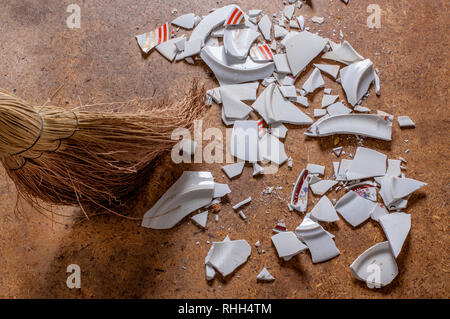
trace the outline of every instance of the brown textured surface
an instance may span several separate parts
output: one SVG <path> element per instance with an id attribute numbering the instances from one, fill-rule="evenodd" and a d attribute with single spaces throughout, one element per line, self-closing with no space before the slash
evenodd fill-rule
<path id="1" fill-rule="evenodd" d="M 270 241 L 271 231 L 277 220 L 285 216 L 288 228 L 293 229 L 299 224 L 301 216 L 287 211 L 286 202 L 298 173 L 308 162 L 326 165 L 326 174 L 332 174 L 332 138 L 305 139 L 302 128 L 289 127 L 285 151 L 294 158 L 294 169 L 283 166 L 277 174 L 256 179 L 251 177 L 251 167 L 246 167 L 241 178 L 229 183 L 232 190 L 228 201 L 235 203 L 248 196 L 255 198 L 246 212 L 248 219 L 245 223 L 225 204 L 217 224 L 210 218 L 207 231 L 201 231 L 186 219 L 170 231 L 158 231 L 141 228 L 139 223 L 111 216 L 102 216 L 77 222 L 66 219 L 63 225 L 54 224 L 28 207 L 22 215 L 14 215 L 15 189 L 2 170 L 0 189 L 0 297 L 34 297 L 105 298 L 109 297 L 178 298 L 323 298 L 409 298 L 450 297 L 448 246 L 449 153 L 448 66 L 448 3 L 444 1 L 382 1 L 382 29 L 367 29 L 367 6 L 372 0 L 351 0 L 348 6 L 337 0 L 313 0 L 314 8 L 304 7 L 300 11 L 308 18 L 317 15 L 326 17 L 325 23 L 319 26 L 308 21 L 308 25 L 337 41 L 340 28 L 345 34 L 345 38 L 365 57 L 372 59 L 380 72 L 382 95 L 378 99 L 373 91 L 365 106 L 398 115 L 409 115 L 416 123 L 416 130 L 401 130 L 395 122 L 392 144 L 366 140 L 363 145 L 386 152 L 390 158 L 404 157 L 408 160 L 406 176 L 430 183 L 427 187 L 413 195 L 405 212 L 412 213 L 412 228 L 398 261 L 400 273 L 389 287 L 374 292 L 352 277 L 348 266 L 362 252 L 375 243 L 385 240 L 381 228 L 371 220 L 354 230 L 342 220 L 327 228 L 334 233 L 342 255 L 328 262 L 314 266 L 308 253 L 300 255 L 287 262 L 280 262 Z M 188 4 L 184 1 L 80 1 L 82 12 L 81 30 L 66 29 L 66 6 L 74 1 L 0 1 L 0 54 L 1 58 L 0 85 L 35 103 L 43 103 L 64 83 L 53 103 L 72 105 L 125 100 L 137 97 L 171 97 L 182 94 L 194 77 L 201 78 L 210 88 L 216 85 L 202 63 L 191 66 L 181 63 L 171 65 L 155 51 L 144 60 L 133 36 L 174 18 L 170 13 L 173 7 L 180 13 L 194 12 L 204 16 L 208 10 L 231 2 L 202 1 Z M 266 254 L 258 254 L 254 248 L 248 262 L 228 281 L 215 280 L 212 284 L 206 283 L 203 260 L 210 246 L 205 241 L 222 240 L 227 233 L 234 239 L 246 239 L 251 245 L 259 239 Z M 190 166 L 174 166 L 167 157 L 128 213 L 140 218 L 185 169 L 211 170 L 217 182 L 228 182 L 220 170 L 220 164 L 197 164 Z M 82 290 L 69 290 L 66 286 L 66 267 L 73 263 L 80 264 L 82 272 Z M 269 13 L 281 11 L 282 1 L 254 1 L 236 1 L 245 10 L 259 7 Z M 213 105 L 202 125 L 222 128 L 218 105 Z M 256 275 L 265 265 L 277 279 L 273 284 L 256 284 Z M 278 195 L 260 195 L 265 186 L 283 186 Z M 342 142 L 347 153 L 354 152 L 356 140 L 344 138 Z M 320 103 L 322 92 L 315 95 L 308 113 Z M 338 86 L 327 77 L 326 86 L 338 91 Z M 77 212 L 75 208 L 64 208 L 65 213 Z M 300 87 L 307 74 L 295 84 Z M 333 28 L 337 35 L 332 37 Z"/>

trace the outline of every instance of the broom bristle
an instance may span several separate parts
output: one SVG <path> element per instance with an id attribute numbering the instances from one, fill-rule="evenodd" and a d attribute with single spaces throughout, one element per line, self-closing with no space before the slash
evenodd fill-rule
<path id="1" fill-rule="evenodd" d="M 33 203 L 38 200 L 57 205 L 83 205 L 103 207 L 111 207 L 119 204 L 133 194 L 147 181 L 146 177 L 158 158 L 169 151 L 178 142 L 171 139 L 172 132 L 178 128 L 192 129 L 194 120 L 199 118 L 204 107 L 203 88 L 195 82 L 189 94 L 172 104 L 155 105 L 144 100 L 133 101 L 126 106 L 139 109 L 137 113 L 113 112 L 102 113 L 77 110 L 70 111 L 56 107 L 34 107 L 19 98 L 4 91 L 0 91 L 0 159 L 8 174 L 15 184 L 20 196 Z"/>

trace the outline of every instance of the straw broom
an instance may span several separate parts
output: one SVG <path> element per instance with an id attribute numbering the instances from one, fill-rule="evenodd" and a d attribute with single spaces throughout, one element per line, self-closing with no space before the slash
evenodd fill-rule
<path id="1" fill-rule="evenodd" d="M 72 110 L 51 106 L 38 106 L 34 107 L 25 101 L 5 91 L 0 90 L 0 160 L 9 176 L 15 184 L 20 198 L 24 198 L 31 203 L 44 202 L 57 205 L 79 205 L 86 214 L 83 206 L 112 207 L 120 204 L 135 193 L 147 180 L 146 176 L 151 171 L 159 157 L 169 151 L 178 142 L 171 139 L 172 131 L 177 128 L 192 128 L 194 120 L 198 118 L 204 105 L 202 89 L 196 82 L 188 95 L 172 104 L 151 105 L 144 100 L 130 102 L 125 107 L 139 108 L 137 113 L 93 112 L 81 110 Z"/>

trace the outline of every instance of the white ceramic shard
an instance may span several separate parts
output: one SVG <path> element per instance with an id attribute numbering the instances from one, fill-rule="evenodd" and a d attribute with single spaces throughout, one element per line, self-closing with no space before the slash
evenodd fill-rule
<path id="1" fill-rule="evenodd" d="M 212 31 L 211 31 L 210 35 L 211 37 L 220 38 L 224 36 L 225 27 L 221 26 L 220 26 L 216 28 Z"/>
<path id="2" fill-rule="evenodd" d="M 284 16 L 289 20 L 291 20 L 295 10 L 295 5 L 287 5 L 289 6 L 285 6 L 283 12 Z"/>
<path id="3" fill-rule="evenodd" d="M 278 123 L 270 126 L 270 133 L 274 136 L 278 138 L 283 139 L 285 138 L 288 130 L 286 126 L 285 127 L 282 123 Z"/>
<path id="4" fill-rule="evenodd" d="M 339 220 L 339 218 L 334 207 L 331 202 L 328 198 L 327 196 L 322 196 L 318 203 L 314 206 L 310 213 L 313 218 L 319 221 L 326 222 L 334 222 Z"/>
<path id="5" fill-rule="evenodd" d="M 411 215 L 400 212 L 388 214 L 379 217 L 379 222 L 389 242 L 393 255 L 397 258 L 402 248 L 404 242 L 410 230 L 411 226 Z"/>
<path id="6" fill-rule="evenodd" d="M 319 70 L 328 74 L 334 78 L 336 80 L 340 67 L 339 65 L 320 64 L 314 64 L 315 67 L 319 69 Z"/>
<path id="7" fill-rule="evenodd" d="M 205 212 L 197 214 L 191 217 L 191 220 L 195 222 L 195 224 L 199 226 L 201 228 L 205 229 L 206 227 L 208 216 L 208 211 L 205 211 Z"/>
<path id="8" fill-rule="evenodd" d="M 270 282 L 275 280 L 275 277 L 272 276 L 266 268 L 263 268 L 261 272 L 257 275 L 257 280 L 259 281 Z"/>
<path id="9" fill-rule="evenodd" d="M 267 44 L 265 44 L 261 45 L 253 46 L 250 50 L 250 55 L 251 59 L 255 62 L 268 62 L 273 61 L 274 57 L 272 53 Z"/>
<path id="10" fill-rule="evenodd" d="M 356 62 L 342 69 L 341 69 L 340 73 L 342 86 L 346 94 L 348 102 L 353 106 L 357 104 L 364 96 L 367 92 L 371 84 L 374 80 L 373 64 L 370 59 L 367 59 L 362 61 Z"/>
<path id="11" fill-rule="evenodd" d="M 346 188 L 351 190 L 355 192 L 360 196 L 364 198 L 372 201 L 375 202 L 377 201 L 376 184 L 375 184 L 363 182 L 362 183 L 358 183 L 355 185 L 350 186 L 346 187 Z"/>
<path id="12" fill-rule="evenodd" d="M 340 198 L 335 207 L 336 209 L 344 219 L 354 227 L 358 226 L 369 218 L 371 213 L 374 208 L 377 204 L 360 196 L 355 192 L 349 190 L 344 196 Z"/>
<path id="13" fill-rule="evenodd" d="M 391 190 L 393 199 L 396 200 L 410 195 L 415 191 L 427 185 L 426 183 L 412 179 L 408 178 L 404 178 L 394 177 L 391 180 Z"/>
<path id="14" fill-rule="evenodd" d="M 304 16 L 301 16 L 297 17 L 297 19 L 300 29 L 303 31 L 305 27 L 305 21 Z"/>
<path id="15" fill-rule="evenodd" d="M 343 149 L 343 147 L 335 147 L 337 148 L 333 148 L 333 152 L 338 158 L 341 154 Z"/>
<path id="16" fill-rule="evenodd" d="M 258 128 L 258 121 L 235 121 L 233 128 L 231 139 L 231 155 L 243 161 L 246 161 L 251 163 L 255 163 L 259 160 L 258 145 L 259 141 Z"/>
<path id="17" fill-rule="evenodd" d="M 270 134 L 265 134 L 259 141 L 259 155 L 260 160 L 266 160 L 271 162 L 279 166 L 286 162 L 288 158 L 285 152 L 284 144 L 277 138 Z"/>
<path id="18" fill-rule="evenodd" d="M 319 175 L 310 174 L 309 176 L 308 174 L 310 187 L 313 183 L 314 184 L 318 182 L 322 180 L 317 176 Z"/>
<path id="19" fill-rule="evenodd" d="M 231 193 L 231 191 L 228 185 L 228 184 L 215 183 L 214 186 L 213 198 L 219 198 Z"/>
<path id="20" fill-rule="evenodd" d="M 240 100 L 235 96 L 233 91 L 226 87 L 224 87 L 219 89 L 221 97 L 225 115 L 227 118 L 242 119 L 249 115 L 252 111 L 252 109 Z"/>
<path id="21" fill-rule="evenodd" d="M 339 166 L 338 175 L 336 176 L 336 180 L 341 181 L 346 181 L 347 179 L 347 172 L 352 162 L 352 160 L 344 159 L 342 159 Z"/>
<path id="22" fill-rule="evenodd" d="M 393 255 L 388 241 L 376 244 L 365 251 L 359 256 L 355 260 L 350 266 L 350 268 L 355 278 L 365 282 L 372 287 L 376 287 L 378 288 L 383 287 L 389 284 L 394 280 L 398 273 L 398 269 L 395 258 Z"/>
<path id="23" fill-rule="evenodd" d="M 212 254 L 215 243 L 216 242 L 214 242 L 209 250 L 207 255 L 205 258 L 206 278 L 208 281 L 214 279 L 216 272 L 214 268 L 208 264 L 208 262 Z M 228 235 L 227 235 L 223 241 L 224 242 L 229 242 L 231 241 Z M 216 219 L 218 216 L 219 215 L 216 215 Z"/>
<path id="24" fill-rule="evenodd" d="M 326 109 L 314 109 L 314 117 L 320 117 L 324 116 L 327 112 Z"/>
<path id="25" fill-rule="evenodd" d="M 160 44 L 161 45 L 156 46 L 156 50 L 167 59 L 172 62 L 175 58 L 177 54 L 179 51 L 176 45 L 176 43 L 181 42 L 183 38 L 174 38 L 176 39 L 171 39 L 167 41 Z"/>
<path id="26" fill-rule="evenodd" d="M 285 86 L 294 85 L 296 79 L 297 78 L 291 75 L 283 74 L 275 72 L 274 71 L 274 75 L 277 80 L 280 86 L 281 85 Z"/>
<path id="27" fill-rule="evenodd" d="M 367 148 L 362 147 L 358 147 L 355 154 L 354 158 L 347 172 L 347 180 L 352 180 L 363 179 L 372 177 L 377 176 L 384 176 L 386 172 L 386 164 L 387 156 L 384 154 L 374 150 Z"/>
<path id="28" fill-rule="evenodd" d="M 230 12 L 237 7 L 234 5 L 228 5 L 214 11 L 202 19 L 192 32 L 189 40 L 197 39 L 201 40 L 203 46 L 206 40 L 206 39 L 211 32 L 215 29 L 223 24 L 230 13 Z"/>
<path id="29" fill-rule="evenodd" d="M 226 90 L 232 93 L 234 97 L 241 101 L 252 101 L 256 100 L 257 91 L 259 84 L 258 82 L 252 82 L 248 83 L 238 84 L 224 86 L 215 88 L 207 91 L 207 94 L 211 96 L 217 104 L 222 104 L 222 101 L 220 93 L 221 90 Z"/>
<path id="30" fill-rule="evenodd" d="M 399 116 L 397 119 L 398 123 L 401 128 L 413 128 L 415 127 L 415 123 L 408 117 L 410 116 Z"/>
<path id="31" fill-rule="evenodd" d="M 224 32 L 224 36 L 223 40 L 225 53 L 230 56 L 240 60 L 246 59 L 251 46 L 255 40 L 260 36 L 259 32 L 254 30 L 250 28 L 241 28 L 239 29 L 226 29 Z"/>
<path id="32" fill-rule="evenodd" d="M 260 14 L 261 16 L 262 10 L 256 9 L 251 9 L 250 11 L 249 9 L 248 16 L 251 17 L 258 17 Z"/>
<path id="33" fill-rule="evenodd" d="M 323 50 L 327 42 L 327 40 L 315 34 L 310 33 L 306 31 L 302 31 L 291 36 L 287 35 L 285 38 L 289 37 L 286 41 L 286 51 L 289 64 L 293 74 L 296 76 Z"/>
<path id="34" fill-rule="evenodd" d="M 195 55 L 199 54 L 202 47 L 202 43 L 200 39 L 191 39 L 185 43 L 185 50 L 177 55 L 176 57 L 176 61 L 178 61 L 188 58 L 186 57 L 191 57 Z"/>
<path id="35" fill-rule="evenodd" d="M 185 49 L 185 47 L 186 39 L 184 35 L 183 36 L 175 39 L 175 45 L 178 53 L 184 51 Z"/>
<path id="36" fill-rule="evenodd" d="M 274 35 L 275 39 L 283 38 L 287 35 L 288 31 L 284 28 L 278 25 L 274 25 Z"/>
<path id="37" fill-rule="evenodd" d="M 156 30 L 139 35 L 136 36 L 136 39 L 142 51 L 147 54 L 155 47 L 169 40 L 170 34 L 170 30 L 167 22 L 161 26 Z"/>
<path id="38" fill-rule="evenodd" d="M 373 114 L 348 114 L 346 115 L 340 115 L 325 117 L 318 120 L 314 125 L 307 129 L 304 135 L 322 137 L 337 134 L 350 134 L 357 135 L 390 141 L 391 140 L 392 126 L 392 119 Z"/>
<path id="39" fill-rule="evenodd" d="M 274 70 L 274 64 L 270 62 L 268 63 L 255 63 L 249 56 L 244 63 L 235 63 L 229 60 L 225 54 L 223 46 L 218 47 L 206 46 L 201 51 L 200 55 L 202 59 L 211 69 L 215 75 L 221 86 L 229 84 L 234 84 L 248 82 L 263 79 L 271 75 Z"/>
<path id="40" fill-rule="evenodd" d="M 297 21 L 295 20 L 290 20 L 289 23 L 290 28 L 300 29 L 300 27 Z"/>
<path id="41" fill-rule="evenodd" d="M 311 254 L 313 264 L 314 263 L 318 263 L 326 261 L 338 256 L 340 252 L 329 233 L 324 230 L 323 227 L 311 219 L 305 216 L 301 224 L 296 228 L 295 232 L 299 239 L 303 241 L 307 246 Z"/>
<path id="42" fill-rule="evenodd" d="M 297 94 L 295 86 L 281 86 L 279 87 L 280 91 L 285 98 L 297 98 Z"/>
<path id="43" fill-rule="evenodd" d="M 213 244 L 211 255 L 208 261 L 208 265 L 210 265 L 224 277 L 225 277 L 231 274 L 240 266 L 246 262 L 251 253 L 251 248 L 246 240 L 232 240 L 234 241 L 222 242 L 217 242 Z"/>
<path id="44" fill-rule="evenodd" d="M 325 88 L 324 90 L 324 94 L 329 94 L 327 95 L 331 94 L 332 89 L 330 88 Z"/>
<path id="45" fill-rule="evenodd" d="M 180 16 L 172 21 L 171 24 L 190 30 L 191 29 L 195 26 L 195 15 L 194 13 L 191 13 L 187 14 Z"/>
<path id="46" fill-rule="evenodd" d="M 249 197 L 236 204 L 232 207 L 234 209 L 232 210 L 237 210 L 241 207 L 251 202 L 252 199 L 253 198 Z"/>
<path id="47" fill-rule="evenodd" d="M 318 182 L 311 185 L 310 186 L 312 192 L 316 195 L 323 195 L 330 189 L 338 183 L 337 181 L 329 180 L 322 180 Z"/>
<path id="48" fill-rule="evenodd" d="M 309 103 L 307 97 L 303 96 L 297 96 L 295 101 L 293 101 L 305 107 L 309 107 Z M 326 109 L 325 111 L 324 109 L 325 113 L 323 114 L 326 114 Z"/>
<path id="49" fill-rule="evenodd" d="M 369 113 L 371 110 L 369 108 L 358 105 L 357 104 L 354 108 L 354 111 L 362 113 Z"/>
<path id="50" fill-rule="evenodd" d="M 346 115 L 350 113 L 351 113 L 351 109 L 347 107 L 343 104 L 341 102 L 337 102 L 327 107 L 327 111 L 330 116 L 341 115 Z"/>
<path id="51" fill-rule="evenodd" d="M 303 169 L 298 177 L 294 186 L 291 196 L 290 205 L 296 210 L 302 212 L 306 212 L 308 199 L 308 188 L 309 184 L 308 179 L 308 171 Z"/>
<path id="52" fill-rule="evenodd" d="M 346 41 L 345 40 L 342 44 L 336 45 L 332 45 L 332 51 L 326 52 L 321 58 L 333 60 L 349 65 L 356 62 L 364 60 L 364 59 L 360 54 L 356 52 L 350 44 Z"/>
<path id="53" fill-rule="evenodd" d="M 337 179 L 339 170 L 340 163 L 338 162 L 334 162 L 332 163 L 333 165 L 334 178 Z M 344 176 L 345 178 L 345 175 Z"/>
<path id="54" fill-rule="evenodd" d="M 374 70 L 373 77 L 374 77 L 374 81 L 376 93 L 377 96 L 380 96 L 381 92 L 381 88 L 380 79 L 376 72 Z"/>
<path id="55" fill-rule="evenodd" d="M 224 25 L 226 27 L 239 25 L 243 24 L 245 15 L 243 11 L 239 8 L 237 6 L 234 10 L 230 11 L 230 12 L 225 20 Z"/>
<path id="56" fill-rule="evenodd" d="M 264 15 L 261 19 L 258 24 L 258 26 L 262 34 L 266 41 L 270 41 L 270 37 L 271 33 L 272 23 L 270 19 L 267 15 Z"/>
<path id="57" fill-rule="evenodd" d="M 193 172 L 185 171 L 182 175 L 143 217 L 141 226 L 154 229 L 168 229 L 173 227 L 186 216 L 192 212 L 210 203 L 213 197 L 215 183 L 210 172 Z"/>
<path id="58" fill-rule="evenodd" d="M 314 70 L 306 81 L 303 85 L 302 87 L 307 93 L 311 93 L 315 91 L 316 89 L 324 87 L 324 81 L 319 70 L 320 69 L 315 68 Z"/>
<path id="59" fill-rule="evenodd" d="M 317 16 L 313 16 L 311 19 L 311 21 L 315 23 L 322 24 L 324 22 L 324 18 L 322 17 Z"/>
<path id="60" fill-rule="evenodd" d="M 370 216 L 373 220 L 378 221 L 379 221 L 379 218 L 383 216 L 388 214 L 388 212 L 384 205 L 379 203 L 377 203 L 377 204 L 372 211 Z"/>
<path id="61" fill-rule="evenodd" d="M 280 122 L 298 125 L 312 123 L 312 119 L 310 118 L 293 104 L 284 98 L 276 85 L 272 83 L 268 86 L 252 105 L 253 109 L 261 115 L 267 124 L 271 124 Z"/>
<path id="62" fill-rule="evenodd" d="M 285 220 L 283 219 L 282 218 L 272 230 L 274 232 L 278 233 L 282 232 L 286 232 L 287 230 L 286 223 L 285 225 Z"/>
<path id="63" fill-rule="evenodd" d="M 392 192 L 392 181 L 394 177 L 395 176 L 389 176 L 387 175 L 382 178 L 378 180 L 380 184 L 380 195 L 387 209 L 391 210 L 395 210 L 399 205 L 406 204 L 405 202 L 398 202 L 398 200 L 394 199 Z M 402 199 L 399 200 L 403 201 Z"/>
<path id="64" fill-rule="evenodd" d="M 325 167 L 321 165 L 313 164 L 308 164 L 306 170 L 307 170 L 309 174 L 315 174 L 324 175 Z"/>
<path id="65" fill-rule="evenodd" d="M 287 59 L 286 54 L 277 54 L 273 56 L 273 60 L 275 64 L 275 67 L 278 73 L 289 74 L 291 74 L 291 72 Z"/>
<path id="66" fill-rule="evenodd" d="M 256 176 L 262 174 L 263 174 L 264 170 L 263 167 L 262 167 L 256 163 L 254 163 L 253 166 L 253 175 L 251 176 Z"/>
<path id="67" fill-rule="evenodd" d="M 232 179 L 237 176 L 238 176 L 242 173 L 245 163 L 246 162 L 237 162 L 239 163 L 229 164 L 231 165 L 222 166 L 222 169 L 228 177 L 228 178 Z"/>
<path id="68" fill-rule="evenodd" d="M 321 104 L 322 108 L 327 107 L 334 103 L 338 98 L 340 96 L 336 95 L 330 95 L 324 94 Z"/>
<path id="69" fill-rule="evenodd" d="M 272 236 L 271 239 L 277 251 L 279 258 L 282 258 L 287 261 L 308 247 L 302 243 L 293 232 L 289 231 L 290 232 L 281 232 L 277 234 Z"/>

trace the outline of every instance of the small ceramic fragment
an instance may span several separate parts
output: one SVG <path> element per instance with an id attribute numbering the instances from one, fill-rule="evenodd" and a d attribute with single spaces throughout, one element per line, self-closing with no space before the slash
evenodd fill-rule
<path id="1" fill-rule="evenodd" d="M 256 9 L 251 9 L 253 10 L 249 10 L 248 15 L 250 17 L 258 17 L 260 14 L 261 16 L 262 10 Z"/>
<path id="2" fill-rule="evenodd" d="M 238 213 L 240 217 L 244 220 L 246 220 L 246 217 L 242 210 L 239 210 Z"/>
<path id="3" fill-rule="evenodd" d="M 335 147 L 337 148 L 333 148 L 333 152 L 338 158 L 341 154 L 343 149 L 343 147 Z"/>
<path id="4" fill-rule="evenodd" d="M 215 183 L 214 182 L 214 187 L 213 198 L 220 198 L 230 193 L 231 193 L 231 191 L 228 185 L 229 184 Z"/>
<path id="5" fill-rule="evenodd" d="M 272 276 L 266 268 L 263 268 L 261 272 L 257 275 L 257 280 L 259 281 L 270 282 L 275 280 L 275 277 Z"/>
<path id="6" fill-rule="evenodd" d="M 388 214 L 388 212 L 383 204 L 377 203 L 377 204 L 372 211 L 370 216 L 373 220 L 378 221 L 379 221 L 379 218 L 383 216 Z"/>
<path id="7" fill-rule="evenodd" d="M 370 217 L 370 215 L 376 204 L 375 203 L 360 196 L 355 192 L 349 190 L 336 204 L 336 209 L 344 219 L 354 227 L 358 226 Z"/>
<path id="8" fill-rule="evenodd" d="M 172 21 L 171 24 L 184 28 L 189 30 L 193 28 L 195 24 L 195 15 L 194 13 L 190 13 L 188 14 L 187 14 L 180 16 Z"/>
<path id="9" fill-rule="evenodd" d="M 320 64 L 314 64 L 314 66 L 324 73 L 328 74 L 334 78 L 335 79 L 336 79 L 339 72 L 340 66 L 338 65 Z"/>
<path id="10" fill-rule="evenodd" d="M 308 179 L 308 171 L 303 169 L 298 177 L 291 194 L 291 199 L 290 203 L 293 208 L 298 211 L 302 212 L 306 212 L 308 199 L 308 188 L 309 184 Z"/>
<path id="11" fill-rule="evenodd" d="M 222 166 L 222 169 L 228 177 L 228 178 L 232 179 L 237 176 L 238 176 L 242 173 L 245 163 L 246 162 L 239 162 L 237 163 L 231 164 L 224 166 Z"/>
<path id="12" fill-rule="evenodd" d="M 243 24 L 245 15 L 243 11 L 237 7 L 234 10 L 230 11 L 230 12 L 226 19 L 225 18 L 224 26 L 228 27 L 231 26 L 239 25 Z"/>
<path id="13" fill-rule="evenodd" d="M 265 45 L 261 45 L 253 46 L 250 50 L 250 55 L 251 59 L 255 62 L 268 62 L 273 61 L 274 57 L 272 53 L 267 44 L 263 44 Z"/>
<path id="14" fill-rule="evenodd" d="M 202 47 L 202 43 L 200 39 L 191 39 L 185 43 L 185 50 L 177 55 L 176 60 L 177 61 L 183 60 L 184 59 L 188 57 L 191 57 L 195 55 L 199 54 Z"/>
<path id="15" fill-rule="evenodd" d="M 208 261 L 208 265 L 210 265 L 224 277 L 225 277 L 231 274 L 241 265 L 246 262 L 251 253 L 251 248 L 247 241 L 243 240 L 234 240 L 232 241 L 222 242 L 218 242 L 214 243 L 212 247 L 212 251 L 210 257 Z"/>
<path id="16" fill-rule="evenodd" d="M 307 170 L 309 174 L 315 174 L 324 175 L 325 167 L 321 165 L 313 164 L 308 164 L 306 170 Z"/>
<path id="17" fill-rule="evenodd" d="M 234 209 L 232 210 L 237 210 L 241 207 L 251 202 L 252 198 L 250 197 L 249 197 L 244 200 L 238 203 L 232 207 Z"/>
<path id="18" fill-rule="evenodd" d="M 329 59 L 349 65 L 356 62 L 364 60 L 364 58 L 357 52 L 353 48 L 347 41 L 344 41 L 344 43 L 339 45 L 333 44 L 332 47 L 332 51 L 326 53 L 321 57 L 325 59 Z"/>
<path id="19" fill-rule="evenodd" d="M 413 128 L 415 127 L 415 123 L 407 116 L 399 116 L 397 119 L 398 123 L 401 128 Z"/>
<path id="20" fill-rule="evenodd" d="M 317 16 L 313 16 L 311 19 L 311 21 L 315 23 L 322 24 L 324 22 L 324 18 L 322 17 Z"/>
<path id="21" fill-rule="evenodd" d="M 307 248 L 307 246 L 302 243 L 293 232 L 281 232 L 271 237 L 273 243 L 277 251 L 279 258 L 283 258 L 286 261 L 290 260 L 291 258 Z"/>
<path id="22" fill-rule="evenodd" d="M 347 179 L 350 180 L 364 179 L 376 176 L 381 176 L 385 175 L 386 171 L 386 164 L 387 156 L 377 151 L 367 148 L 362 147 L 358 147 L 351 165 L 350 166 L 347 173 Z"/>
<path id="23" fill-rule="evenodd" d="M 327 107 L 334 103 L 339 97 L 338 95 L 330 95 L 324 94 L 321 104 L 322 108 Z"/>
<path id="24" fill-rule="evenodd" d="M 285 17 L 289 20 L 291 20 L 295 10 L 295 6 L 293 5 L 287 5 L 289 6 L 285 6 L 283 13 Z"/>
<path id="25" fill-rule="evenodd" d="M 312 192 L 316 195 L 323 195 L 330 189 L 338 183 L 337 181 L 329 180 L 322 180 L 318 182 L 311 185 L 310 186 Z"/>
<path id="26" fill-rule="evenodd" d="M 287 35 L 288 31 L 284 28 L 278 25 L 274 25 L 274 36 L 276 39 L 283 38 Z"/>
<path id="27" fill-rule="evenodd" d="M 298 18 L 297 16 L 297 19 L 300 29 L 303 31 L 305 27 L 304 22 L 305 24 L 305 21 L 303 16 L 299 16 Z"/>
<path id="28" fill-rule="evenodd" d="M 369 108 L 361 106 L 362 105 L 357 105 L 354 107 L 354 111 L 362 113 L 369 113 L 371 110 Z"/>
<path id="29" fill-rule="evenodd" d="M 295 101 L 293 101 L 305 107 L 309 107 L 309 103 L 307 97 L 303 96 L 297 96 Z M 326 114 L 326 110 L 324 110 L 325 112 Z"/>
<path id="30" fill-rule="evenodd" d="M 347 107 L 342 103 L 341 102 L 337 102 L 327 107 L 327 111 L 331 116 L 340 115 L 346 115 L 350 113 L 351 113 L 351 109 Z"/>
<path id="31" fill-rule="evenodd" d="M 396 212 L 398 213 L 393 213 L 384 215 L 379 217 L 379 221 L 389 242 L 393 255 L 397 258 L 402 248 L 404 242 L 410 230 L 411 226 L 411 215 L 400 212 Z"/>
<path id="32" fill-rule="evenodd" d="M 243 161 L 254 163 L 258 162 L 259 158 L 259 152 L 258 148 L 259 146 L 258 121 L 250 121 L 248 120 L 244 121 L 240 121 L 235 121 L 232 132 L 230 145 L 231 155 Z"/>
<path id="33" fill-rule="evenodd" d="M 157 29 L 156 30 L 139 35 L 136 36 L 136 39 L 142 51 L 147 54 L 156 46 L 169 40 L 169 25 L 167 22 Z"/>
<path id="34" fill-rule="evenodd" d="M 261 19 L 258 24 L 258 26 L 262 34 L 266 41 L 270 41 L 270 37 L 272 25 L 272 23 L 270 19 L 267 15 L 264 15 Z"/>
<path id="35" fill-rule="evenodd" d="M 287 230 L 286 223 L 285 225 L 285 220 L 283 219 L 281 219 L 273 229 L 273 232 L 279 233 L 282 232 L 286 232 Z"/>
<path id="36" fill-rule="evenodd" d="M 340 70 L 342 86 L 346 94 L 348 102 L 353 106 L 357 104 L 365 95 L 369 89 L 370 85 L 374 80 L 373 64 L 370 59 L 367 59 L 362 61 L 356 62 Z"/>
<path id="37" fill-rule="evenodd" d="M 298 22 L 295 20 L 290 20 L 289 23 L 289 25 L 291 29 L 293 28 L 298 29 L 300 28 Z"/>
<path id="38" fill-rule="evenodd" d="M 314 206 L 310 213 L 313 218 L 319 221 L 326 222 L 334 222 L 339 220 L 339 218 L 333 205 L 327 196 L 322 196 L 318 203 Z M 335 184 L 337 183 L 336 181 Z"/>
<path id="39" fill-rule="evenodd" d="M 256 163 L 254 163 L 253 166 L 253 176 L 257 176 L 258 175 L 263 174 L 264 170 L 263 167 L 262 167 Z"/>
<path id="40" fill-rule="evenodd" d="M 224 32 L 224 36 L 223 40 L 225 53 L 229 56 L 233 57 L 237 59 L 242 60 L 246 59 L 251 46 L 255 40 L 260 36 L 259 32 L 250 28 L 242 28 L 238 29 L 226 29 Z"/>
<path id="41" fill-rule="evenodd" d="M 314 109 L 314 117 L 320 117 L 324 116 L 327 112 L 326 109 Z"/>
<path id="42" fill-rule="evenodd" d="M 295 86 L 281 86 L 279 87 L 280 91 L 285 98 L 292 99 L 297 98 L 297 94 Z"/>
<path id="43" fill-rule="evenodd" d="M 307 93 L 311 93 L 315 91 L 316 89 L 324 87 L 324 81 L 319 70 L 320 69 L 315 68 L 314 70 L 306 81 L 303 85 L 302 87 Z"/>
<path id="44" fill-rule="evenodd" d="M 410 195 L 415 191 L 427 185 L 426 183 L 412 179 L 408 178 L 404 178 L 394 177 L 391 180 L 391 189 L 392 195 L 394 199 L 398 199 L 403 198 Z"/>
<path id="45" fill-rule="evenodd" d="M 270 134 L 265 134 L 259 141 L 259 151 L 260 159 L 269 161 L 279 166 L 283 164 L 283 163 L 287 161 L 287 156 L 285 152 L 284 144 L 276 137 Z"/>
<path id="46" fill-rule="evenodd" d="M 195 224 L 199 226 L 200 228 L 205 229 L 206 227 L 207 220 L 208 216 L 208 211 L 205 211 L 205 212 L 198 214 L 195 215 L 191 217 L 191 220 L 195 222 Z"/>
<path id="47" fill-rule="evenodd" d="M 291 74 L 291 71 L 288 63 L 286 54 L 277 54 L 273 56 L 274 64 L 275 62 L 275 67 L 278 73 L 289 74 Z M 295 92 L 295 88 L 294 86 L 294 90 Z"/>
<path id="48" fill-rule="evenodd" d="M 270 133 L 274 136 L 278 138 L 283 139 L 285 138 L 288 130 L 286 126 L 281 123 L 277 123 L 270 126 Z"/>

